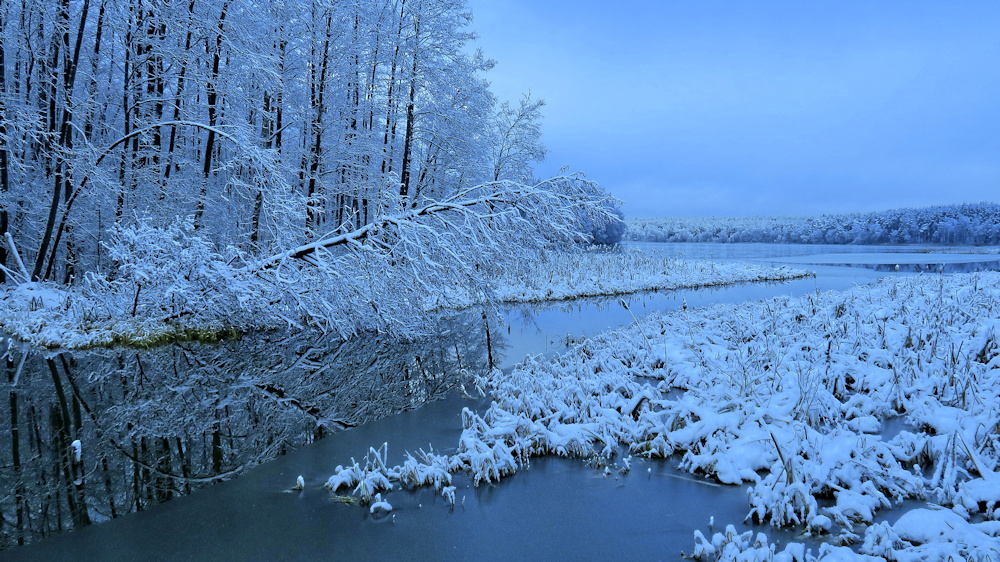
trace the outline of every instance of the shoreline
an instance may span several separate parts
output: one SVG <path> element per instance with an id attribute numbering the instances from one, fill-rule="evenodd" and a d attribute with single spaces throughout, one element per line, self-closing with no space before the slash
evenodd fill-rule
<path id="1" fill-rule="evenodd" d="M 31 283 L 3 288 L 0 292 L 0 328 L 10 336 L 32 345 L 48 349 L 81 349 L 121 345 L 145 348 L 180 340 L 211 342 L 259 329 L 274 329 L 297 323 L 285 317 L 275 317 L 273 322 L 237 325 L 227 324 L 224 320 L 196 325 L 172 324 L 154 319 L 131 317 L 93 320 L 85 310 L 99 307 L 100 296 L 86 295 L 79 289 L 66 289 L 47 284 Z M 739 283 L 784 281 L 810 276 L 808 271 L 785 266 L 775 267 L 739 263 L 716 264 L 701 260 L 685 260 L 649 256 L 640 252 L 588 253 L 568 258 L 552 256 L 547 272 L 560 267 L 560 274 L 573 273 L 573 278 L 552 276 L 533 286 L 510 279 L 501 279 L 494 291 L 499 304 L 558 302 L 587 297 L 616 296 L 648 291 L 715 287 Z M 449 289 L 420 307 L 427 313 L 463 310 L 481 304 L 482 300 L 472 298 L 468 291 Z M 591 273 L 595 268 L 606 276 L 600 277 Z"/>

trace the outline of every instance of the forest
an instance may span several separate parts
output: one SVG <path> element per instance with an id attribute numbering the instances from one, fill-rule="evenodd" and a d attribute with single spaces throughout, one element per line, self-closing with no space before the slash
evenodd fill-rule
<path id="1" fill-rule="evenodd" d="M 921 208 L 910 208 L 864 213 L 825 214 L 817 216 L 680 218 L 628 218 L 626 239 L 638 241 L 662 242 L 781 243 L 848 244 L 935 244 L 958 245 L 1000 245 L 1000 204 L 984 202 L 975 204 L 950 205 Z"/>
<path id="2" fill-rule="evenodd" d="M 518 253 L 505 250 L 568 246 L 587 240 L 583 225 L 602 231 L 619 222 L 615 201 L 578 173 L 540 181 L 532 167 L 546 156 L 540 131 L 542 100 L 526 95 L 517 103 L 496 100 L 485 75 L 495 63 L 473 48 L 472 16 L 464 0 L 381 0 L 373 2 L 188 0 L 181 2 L 90 0 L 23 0 L 0 5 L 0 240 L 0 281 L 61 284 L 101 298 L 76 314 L 89 319 L 154 316 L 168 322 L 246 321 L 265 317 L 332 327 L 343 334 L 360 329 L 405 329 L 414 324 L 399 319 L 439 285 L 463 284 L 489 301 L 491 270 L 517 268 Z"/>

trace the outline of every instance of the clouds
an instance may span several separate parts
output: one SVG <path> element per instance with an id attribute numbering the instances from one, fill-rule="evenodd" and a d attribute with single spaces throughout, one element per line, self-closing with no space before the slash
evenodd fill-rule
<path id="1" fill-rule="evenodd" d="M 532 2 L 528 0 L 477 0 L 472 3 L 482 48 L 499 63 L 489 77 L 500 96 L 513 98 L 526 89 L 548 101 L 544 131 L 550 154 L 542 172 L 552 172 L 564 165 L 583 170 L 627 202 L 628 214 L 702 215 L 787 214 L 846 211 L 990 199 L 1000 185 L 1000 14 L 1000 5 L 985 3 L 788 3 Z"/>

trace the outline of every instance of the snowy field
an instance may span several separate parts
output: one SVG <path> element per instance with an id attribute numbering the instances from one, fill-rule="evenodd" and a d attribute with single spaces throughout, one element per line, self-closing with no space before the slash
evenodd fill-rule
<path id="1" fill-rule="evenodd" d="M 76 289 L 67 290 L 50 284 L 29 283 L 0 289 L 0 327 L 9 334 L 36 345 L 47 347 L 79 348 L 125 342 L 147 345 L 174 336 L 185 338 L 208 336 L 254 328 L 270 328 L 293 323 L 286 318 L 226 309 L 231 318 L 251 319 L 257 323 L 232 325 L 221 318 L 216 320 L 200 318 L 198 322 L 148 317 L 144 315 L 112 314 L 106 311 L 122 309 L 102 302 L 106 297 Z M 809 275 L 806 271 L 789 267 L 774 267 L 750 264 L 715 264 L 709 261 L 675 259 L 634 250 L 619 252 L 591 251 L 575 253 L 548 253 L 543 261 L 530 268 L 530 281 L 512 274 L 496 282 L 494 299 L 503 302 L 534 302 L 570 299 L 583 296 L 617 295 L 647 290 L 717 286 L 750 281 L 768 281 L 792 279 Z M 463 309 L 483 301 L 459 285 L 427 296 L 426 301 L 416 305 L 429 312 L 440 309 Z M 136 293 L 137 304 L 141 295 Z"/>
<path id="2" fill-rule="evenodd" d="M 604 472 L 629 470 L 633 457 L 660 458 L 706 478 L 747 489 L 746 521 L 794 529 L 823 544 L 816 552 L 794 542 L 779 549 L 762 533 L 739 533 L 725 521 L 714 521 L 719 532 L 710 537 L 693 528 L 693 556 L 703 560 L 811 560 L 815 559 L 990 560 L 1000 558 L 1000 377 L 1000 342 L 1000 274 L 930 275 L 894 278 L 851 290 L 646 316 L 633 325 L 589 340 L 554 360 L 528 360 L 508 374 L 495 371 L 480 384 L 491 392 L 494 401 L 487 412 L 463 411 L 464 430 L 454 454 L 423 452 L 399 466 L 387 467 L 385 449 L 373 449 L 363 462 L 339 466 L 326 484 L 333 493 L 354 495 L 374 513 L 392 510 L 393 489 L 434 485 L 447 501 L 455 502 L 454 472 L 469 473 L 476 484 L 493 482 L 527 467 L 532 456 L 553 455 L 584 458 Z M 917 500 L 919 508 L 892 513 L 905 500 Z"/>

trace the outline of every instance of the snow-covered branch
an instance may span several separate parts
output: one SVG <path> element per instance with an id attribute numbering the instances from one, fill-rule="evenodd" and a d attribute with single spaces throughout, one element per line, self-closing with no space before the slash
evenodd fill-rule
<path id="1" fill-rule="evenodd" d="M 580 217 L 586 216 L 598 222 L 611 223 L 619 220 L 601 187 L 578 174 L 556 177 L 531 186 L 509 181 L 493 182 L 457 191 L 452 197 L 437 201 L 427 199 L 413 209 L 379 218 L 356 230 L 324 237 L 249 264 L 242 271 L 270 284 L 313 323 L 344 335 L 359 328 L 411 332 L 421 325 L 417 317 L 425 311 L 447 304 L 441 297 L 457 290 L 488 306 L 497 303 L 494 281 L 502 275 L 530 279 L 539 250 L 557 248 L 572 251 L 578 243 L 588 241 L 580 228 Z"/>
<path id="2" fill-rule="evenodd" d="M 144 216 L 135 216 L 133 224 L 116 227 L 104 250 L 114 266 L 105 272 L 87 272 L 78 294 L 64 288 L 35 299 L 43 307 L 56 306 L 67 319 L 76 318 L 83 332 L 98 328 L 121 341 L 147 344 L 172 334 L 285 325 L 312 326 L 347 337 L 367 330 L 414 337 L 426 329 L 426 314 L 438 308 L 476 303 L 492 310 L 503 298 L 497 295 L 499 283 L 522 282 L 533 287 L 543 280 L 538 270 L 544 250 L 577 251 L 587 239 L 580 231 L 580 216 L 618 220 L 602 189 L 579 175 L 557 177 L 532 186 L 509 182 L 496 182 L 457 191 L 454 196 L 438 201 L 424 199 L 416 208 L 374 219 L 361 229 L 320 238 L 261 260 L 234 246 L 220 246 L 189 217 L 162 226 Z M 49 321 L 33 316 L 39 327 Z M 36 329 L 27 327 L 16 333 L 33 333 Z"/>
<path id="3" fill-rule="evenodd" d="M 618 222 L 618 216 L 599 204 L 607 198 L 596 184 L 589 182 L 579 175 L 554 177 L 532 187 L 509 181 L 492 182 L 461 191 L 443 201 L 428 201 L 418 207 L 396 215 L 386 216 L 353 231 L 323 238 L 266 258 L 253 265 L 251 269 L 259 270 L 272 268 L 290 259 L 304 259 L 315 254 L 317 250 L 358 243 L 412 226 L 421 229 L 430 217 L 446 230 L 473 236 L 480 234 L 504 234 L 503 229 L 514 231 L 533 231 L 537 235 L 566 242 L 581 241 L 577 223 L 578 215 L 567 212 L 577 207 L 597 215 L 596 220 L 608 223 Z M 542 220 L 547 213 L 551 213 L 551 220 L 542 225 L 534 221 Z M 372 243 L 371 247 L 389 248 L 382 240 Z"/>

